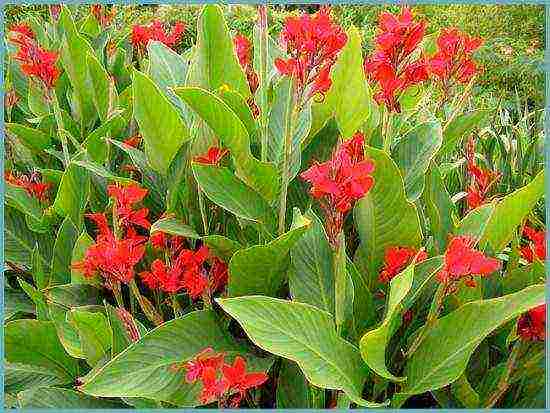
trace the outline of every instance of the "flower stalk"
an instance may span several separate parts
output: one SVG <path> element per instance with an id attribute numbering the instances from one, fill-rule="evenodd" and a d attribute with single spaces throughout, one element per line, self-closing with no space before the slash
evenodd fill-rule
<path id="1" fill-rule="evenodd" d="M 268 128 L 268 103 L 267 98 L 268 76 L 267 60 L 268 56 L 268 38 L 267 15 L 267 5 L 258 5 L 259 21 L 259 55 L 260 59 L 259 64 L 260 104 L 261 143 L 261 160 L 265 163 L 267 160 Z"/>

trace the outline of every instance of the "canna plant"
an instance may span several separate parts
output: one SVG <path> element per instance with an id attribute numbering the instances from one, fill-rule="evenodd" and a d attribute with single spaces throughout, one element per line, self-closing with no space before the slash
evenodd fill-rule
<path id="1" fill-rule="evenodd" d="M 287 17 L 278 39 L 269 34 L 270 7 L 258 6 L 253 38 L 229 31 L 221 6 L 204 5 L 196 23 L 197 39 L 193 48 L 183 49 L 187 28 L 182 22 L 157 20 L 127 28 L 119 25 L 115 6 L 94 5 L 80 20 L 65 6 L 51 6 L 49 20 L 32 19 L 7 29 L 5 201 L 5 405 L 17 407 L 88 408 L 255 407 L 271 408 L 384 407 L 535 407 L 544 405 L 545 273 L 545 223 L 540 207 L 545 185 L 541 162 L 515 169 L 516 179 L 499 170 L 508 152 L 489 158 L 491 141 L 483 131 L 492 110 L 473 108 L 476 76 L 481 70 L 474 53 L 484 42 L 452 28 L 430 34 L 429 23 L 409 9 L 381 13 L 373 50 L 362 56 L 362 33 L 356 28 L 342 29 L 328 7 Z"/>

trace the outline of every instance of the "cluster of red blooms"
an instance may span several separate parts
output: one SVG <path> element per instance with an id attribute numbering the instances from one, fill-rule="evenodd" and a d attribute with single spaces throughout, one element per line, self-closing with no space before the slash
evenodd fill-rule
<path id="1" fill-rule="evenodd" d="M 444 262 L 444 266 L 437 276 L 439 281 L 449 285 L 449 291 L 456 287 L 456 283 L 463 279 L 465 284 L 470 287 L 475 287 L 476 283 L 472 276 L 488 276 L 501 268 L 501 262 L 494 258 L 487 257 L 481 252 L 474 249 L 476 242 L 474 238 L 467 236 L 456 236 L 450 240 L 449 244 L 445 253 Z"/>
<path id="2" fill-rule="evenodd" d="M 531 241 L 528 245 L 521 247 L 520 251 L 523 258 L 530 263 L 534 262 L 537 259 L 544 262 L 546 258 L 546 231 L 542 230 L 538 231 L 531 227 L 526 224 L 523 230 L 523 235 Z"/>
<path id="3" fill-rule="evenodd" d="M 220 407 L 238 407 L 240 403 L 245 396 L 248 389 L 262 385 L 269 378 L 264 372 L 247 372 L 246 360 L 239 356 L 235 357 L 233 364 L 228 364 L 224 362 L 225 355 L 222 353 L 215 353 L 212 348 L 207 348 L 201 352 L 192 360 L 183 365 L 186 371 L 185 379 L 189 383 L 194 383 L 199 379 L 203 387 L 199 398 L 203 404 L 211 403 L 217 399 Z"/>
<path id="4" fill-rule="evenodd" d="M 258 76 L 254 70 L 252 62 L 252 46 L 250 41 L 245 37 L 239 34 L 233 38 L 234 47 L 241 67 L 242 67 L 245 72 L 252 95 L 254 95 L 259 85 L 259 80 Z M 259 107 L 255 104 L 253 96 L 250 96 L 247 102 L 255 118 L 259 116 Z"/>
<path id="5" fill-rule="evenodd" d="M 108 11 L 107 7 L 100 4 L 95 4 L 91 6 L 91 12 L 92 14 L 100 24 L 102 28 L 104 28 L 110 25 L 116 13 L 116 7 L 113 5 Z"/>
<path id="6" fill-rule="evenodd" d="M 342 29 L 332 21 L 329 7 L 322 7 L 318 12 L 312 15 L 307 14 L 297 17 L 288 17 L 280 36 L 280 41 L 290 58 L 286 60 L 280 58 L 276 59 L 275 66 L 281 74 L 292 77 L 301 94 L 310 86 L 306 99 L 317 94 L 324 95 L 331 87 L 330 71 L 340 51 L 347 42 L 347 35 Z"/>
<path id="7" fill-rule="evenodd" d="M 166 234 L 160 233 L 155 233 L 151 240 L 155 247 L 169 250 L 169 265 L 159 258 L 152 262 L 150 271 L 139 273 L 143 281 L 151 290 L 159 290 L 174 294 L 184 289 L 193 300 L 197 299 L 207 292 L 211 293 L 222 290 L 227 283 L 228 277 L 227 265 L 217 257 L 211 256 L 208 248 L 203 245 L 196 251 L 185 249 L 183 243 L 183 238 L 175 236 L 168 238 Z M 205 263 L 210 258 L 210 270 L 205 270 Z"/>
<path id="8" fill-rule="evenodd" d="M 228 150 L 213 146 L 208 149 L 207 153 L 193 157 L 193 161 L 198 163 L 211 165 L 218 166 L 221 161 L 229 152 Z"/>
<path id="9" fill-rule="evenodd" d="M 159 20 L 154 20 L 150 25 L 134 25 L 132 28 L 132 44 L 139 50 L 144 50 L 149 42 L 150 41 L 158 41 L 171 48 L 173 48 L 182 38 L 185 28 L 184 22 L 176 22 L 170 33 Z"/>
<path id="10" fill-rule="evenodd" d="M 137 148 L 140 144 L 142 140 L 142 138 L 139 134 L 135 134 L 135 135 L 129 137 L 123 141 L 123 144 L 130 147 Z"/>
<path id="11" fill-rule="evenodd" d="M 519 318 L 517 326 L 517 335 L 522 339 L 526 341 L 544 341 L 546 333 L 546 305 L 543 304 L 531 310 Z"/>
<path id="12" fill-rule="evenodd" d="M 386 249 L 384 259 L 384 266 L 380 272 L 379 277 L 379 282 L 383 283 L 387 283 L 397 275 L 404 269 L 414 260 L 415 263 L 419 263 L 427 259 L 427 253 L 424 251 L 418 251 L 413 248 L 407 247 L 390 247 Z"/>
<path id="13" fill-rule="evenodd" d="M 475 159 L 475 143 L 473 139 L 470 139 L 467 144 L 466 154 L 467 166 L 467 173 L 471 176 L 472 181 L 467 191 L 467 196 L 466 198 L 468 209 L 474 209 L 485 203 L 490 189 L 493 184 L 497 182 L 500 177 L 500 173 L 491 171 L 487 169 L 477 166 Z"/>
<path id="14" fill-rule="evenodd" d="M 42 182 L 40 175 L 36 172 L 32 172 L 30 176 L 24 175 L 17 176 L 9 171 L 5 171 L 5 180 L 8 184 L 19 187 L 23 188 L 30 196 L 35 198 L 39 201 L 45 203 L 49 202 L 48 192 L 52 185 L 49 183 Z"/>
<path id="15" fill-rule="evenodd" d="M 375 39 L 376 46 L 373 55 L 364 60 L 364 71 L 369 79 L 377 83 L 380 89 L 374 96 L 376 101 L 380 104 L 384 104 L 389 111 L 400 112 L 399 97 L 407 88 L 420 83 L 428 79 L 428 74 L 426 62 L 422 57 L 415 59 L 416 51 L 425 34 L 426 25 L 425 21 L 415 22 L 409 7 L 404 7 L 399 15 L 395 15 L 385 12 L 379 16 L 379 28 L 380 32 Z"/>
<path id="16" fill-rule="evenodd" d="M 31 29 L 28 25 L 24 24 L 14 25 L 10 30 L 9 40 L 18 47 L 18 51 L 14 54 L 13 58 L 20 63 L 21 71 L 31 78 L 35 78 L 41 81 L 47 90 L 52 89 L 60 74 L 60 70 L 56 66 L 59 53 L 43 49 L 39 46 Z"/>
<path id="17" fill-rule="evenodd" d="M 110 287 L 115 282 L 127 283 L 134 278 L 134 267 L 141 259 L 145 252 L 146 237 L 138 235 L 134 225 L 145 228 L 149 228 L 150 224 L 147 219 L 148 212 L 147 208 L 135 209 L 135 204 L 143 200 L 147 193 L 146 189 L 141 188 L 137 185 L 133 184 L 127 186 L 109 185 L 108 193 L 115 203 L 113 210 L 113 223 L 115 227 L 114 233 L 109 226 L 106 215 L 102 213 L 87 214 L 86 216 L 94 222 L 98 228 L 98 233 L 95 243 L 88 248 L 82 261 L 72 264 L 74 268 L 82 272 L 84 276 L 91 277 L 97 274 L 101 275 L 105 281 L 106 286 Z"/>
<path id="18" fill-rule="evenodd" d="M 483 44 L 483 40 L 479 38 L 474 38 L 462 33 L 457 28 L 449 28 L 442 30 L 437 40 L 437 51 L 435 55 L 428 60 L 429 71 L 434 77 L 440 81 L 443 86 L 443 90 L 447 90 L 453 82 L 463 83 L 464 84 L 468 83 L 471 79 L 479 70 L 474 61 L 471 55 Z"/>
<path id="19" fill-rule="evenodd" d="M 375 167 L 373 162 L 364 156 L 364 136 L 360 133 L 356 133 L 353 138 L 340 144 L 336 149 L 331 159 L 323 163 L 316 163 L 299 176 L 312 185 L 310 192 L 312 196 L 320 201 L 321 206 L 325 212 L 327 220 L 327 233 L 332 245 L 336 245 L 337 236 L 342 230 L 344 216 L 352 207 L 355 202 L 363 197 L 372 187 L 375 179 L 371 176 Z"/>

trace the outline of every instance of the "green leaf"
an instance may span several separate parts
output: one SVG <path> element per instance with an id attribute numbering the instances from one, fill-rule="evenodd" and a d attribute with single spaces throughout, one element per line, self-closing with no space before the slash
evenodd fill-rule
<path id="1" fill-rule="evenodd" d="M 276 405 L 278 409 L 287 409 L 292 408 L 296 409 L 300 408 L 304 409 L 310 407 L 309 398 L 309 388 L 308 383 L 302 372 L 297 364 L 288 360 L 283 359 L 281 363 L 277 384 L 276 397 Z"/>
<path id="2" fill-rule="evenodd" d="M 472 237 L 478 240 L 483 237 L 487 228 L 489 222 L 495 211 L 495 203 L 483 205 L 471 211 L 459 222 L 455 231 L 456 235 L 464 235 Z"/>
<path id="3" fill-rule="evenodd" d="M 290 230 L 267 244 L 263 245 L 257 245 L 236 252 L 231 259 L 229 267 L 228 295 L 233 297 L 254 294 L 275 295 L 283 283 L 288 263 L 288 254 L 290 250 L 303 235 L 310 225 L 311 221 L 305 217 L 296 209 L 294 213 L 294 219 Z"/>
<path id="4" fill-rule="evenodd" d="M 242 245 L 235 241 L 220 235 L 209 235 L 202 238 L 203 243 L 208 246 L 209 249 L 211 249 L 215 256 L 219 257 L 225 261 L 229 261 L 234 254 L 239 250 L 242 249 Z"/>
<path id="5" fill-rule="evenodd" d="M 479 109 L 459 115 L 453 119 L 451 123 L 446 127 L 443 133 L 443 142 L 438 155 L 442 156 L 446 155 L 454 151 L 456 147 L 464 136 L 472 133 L 472 131 L 493 111 L 489 110 L 483 110 Z"/>
<path id="6" fill-rule="evenodd" d="M 53 206 L 56 213 L 64 217 L 70 217 L 75 225 L 80 226 L 82 222 L 82 216 L 87 203 L 90 190 L 90 181 L 88 173 L 85 169 L 79 166 L 74 163 L 70 163 L 63 174 Z"/>
<path id="7" fill-rule="evenodd" d="M 110 77 L 108 73 L 93 53 L 87 53 L 86 60 L 88 75 L 90 80 L 92 100 L 101 122 L 106 122 L 117 106 L 118 102 L 118 96 L 114 82 Z"/>
<path id="8" fill-rule="evenodd" d="M 223 310 L 237 320 L 251 340 L 259 347 L 269 352 L 296 362 L 304 373 L 310 383 L 321 388 L 342 390 L 357 404 L 368 407 L 378 407 L 382 404 L 368 402 L 362 398 L 362 390 L 367 375 L 367 371 L 356 348 L 337 335 L 331 314 L 306 304 L 260 296 L 250 296 L 217 300 Z"/>
<path id="9" fill-rule="evenodd" d="M 4 322 L 8 321 L 13 317 L 19 314 L 35 314 L 35 307 L 32 301 L 29 299 L 27 294 L 12 288 L 8 288 L 6 286 L 4 298 Z"/>
<path id="10" fill-rule="evenodd" d="M 84 355 L 89 365 L 93 367 L 104 357 L 108 354 L 112 344 L 112 332 L 104 314 L 96 312 L 85 311 L 77 308 L 72 310 L 67 314 L 68 320 L 75 327 L 78 332 Z"/>
<path id="11" fill-rule="evenodd" d="M 118 309 L 106 303 L 105 304 L 107 318 L 112 334 L 111 359 L 113 358 L 127 348 L 133 341 L 129 334 L 127 323 L 130 323 L 134 330 L 138 335 L 140 337 L 137 324 L 131 314 L 127 312 L 123 321 L 119 313 L 127 310 Z"/>
<path id="12" fill-rule="evenodd" d="M 469 382 L 467 377 L 464 372 L 451 386 L 451 391 L 454 397 L 466 408 L 470 409 L 482 407 L 480 405 L 479 393 L 478 395 Z"/>
<path id="13" fill-rule="evenodd" d="M 35 313 L 38 320 L 49 320 L 49 314 L 44 294 L 33 286 L 22 279 L 18 278 L 19 284 L 25 293 L 31 298 L 35 305 L 36 309 Z"/>
<path id="14" fill-rule="evenodd" d="M 408 379 L 401 393 L 397 394 L 399 400 L 405 399 L 412 395 L 422 393 L 429 390 L 438 389 L 458 379 L 464 371 L 470 357 L 478 345 L 493 331 L 498 327 L 533 308 L 544 303 L 545 299 L 544 285 L 535 285 L 527 288 L 519 292 L 493 299 L 470 302 L 449 314 L 437 320 L 434 326 L 428 331 L 424 341 L 405 366 Z M 456 334 L 458 328 L 460 328 L 460 334 Z"/>
<path id="15" fill-rule="evenodd" d="M 269 231 L 273 231 L 275 227 L 275 217 L 271 206 L 255 191 L 240 180 L 227 168 L 218 167 L 193 163 L 192 165 L 193 173 L 197 182 L 201 189 L 210 200 L 238 217 L 259 223 L 265 227 Z"/>
<path id="16" fill-rule="evenodd" d="M 257 129 L 258 125 L 254 117 L 250 107 L 244 97 L 234 90 L 220 89 L 217 93 L 218 95 L 230 108 L 239 118 L 243 123 L 247 131 L 252 142 L 256 142 L 258 131 Z"/>
<path id="17" fill-rule="evenodd" d="M 46 368 L 56 373 L 60 380 L 66 383 L 71 383 L 78 374 L 78 365 L 76 360 L 69 357 L 59 342 L 54 325 L 49 321 L 41 321 L 35 320 L 23 319 L 7 323 L 4 330 L 5 338 L 5 357 L 8 362 L 18 363 L 22 363 Z"/>
<path id="18" fill-rule="evenodd" d="M 425 175 L 431 161 L 438 151 L 442 142 L 442 128 L 438 121 L 430 121 L 416 126 L 405 134 L 396 145 L 393 151 L 393 157 L 400 169 L 404 178 L 405 190 L 409 201 L 414 202 L 421 196 L 424 190 L 425 180 Z"/>
<path id="19" fill-rule="evenodd" d="M 39 83 L 28 80 L 28 95 L 27 97 L 29 110 L 36 116 L 38 117 L 50 114 L 50 108 L 48 103 L 45 97 L 43 86 Z"/>
<path id="20" fill-rule="evenodd" d="M 85 409 L 114 409 L 123 407 L 121 404 L 111 400 L 104 400 L 88 396 L 76 391 L 69 389 L 49 387 L 38 388 L 27 390 L 21 393 L 17 397 L 21 408 L 26 409 L 72 409 L 76 410 Z"/>
<path id="21" fill-rule="evenodd" d="M 8 132 L 12 133 L 19 138 L 22 143 L 31 149 L 41 151 L 46 148 L 51 144 L 51 138 L 47 135 L 38 129 L 15 123 L 6 123 L 5 126 Z"/>
<path id="22" fill-rule="evenodd" d="M 40 255 L 40 251 L 37 244 L 33 250 L 32 257 L 32 264 L 31 269 L 33 277 L 34 282 L 38 289 L 42 289 L 46 288 L 49 282 L 49 274 L 45 270 L 45 264 L 42 259 Z"/>
<path id="23" fill-rule="evenodd" d="M 63 33 L 62 44 L 60 48 L 61 59 L 61 63 L 69 79 L 72 89 L 73 96 L 77 103 L 76 108 L 81 128 L 85 129 L 91 126 L 97 118 L 97 115 L 93 100 L 93 88 L 88 79 L 88 75 L 87 54 L 93 55 L 94 51 L 89 42 L 82 36 L 78 32 L 68 7 L 64 6 L 60 14 L 59 20 Z"/>
<path id="24" fill-rule="evenodd" d="M 353 25 L 348 31 L 348 40 L 341 52 L 333 68 L 331 77 L 333 83 L 329 91 L 326 96 L 326 104 L 331 108 L 341 133 L 344 138 L 350 137 L 360 128 L 370 115 L 371 106 L 373 105 L 372 95 L 364 76 L 361 38 L 361 34 Z"/>
<path id="25" fill-rule="evenodd" d="M 452 216 L 454 210 L 454 206 L 440 173 L 438 166 L 433 161 L 426 177 L 426 186 L 423 195 L 426 211 L 429 221 L 432 234 L 434 238 L 435 246 L 438 253 L 443 253 L 447 243 L 447 239 L 449 235 L 455 232 L 455 225 L 453 221 Z"/>
<path id="26" fill-rule="evenodd" d="M 65 350 L 70 356 L 75 358 L 84 359 L 85 357 L 79 335 L 75 327 L 67 321 L 67 314 L 69 313 L 69 309 L 62 305 L 53 302 L 49 304 L 49 312 L 50 318 L 53 322 L 55 327 L 58 339 Z"/>
<path id="27" fill-rule="evenodd" d="M 311 305 L 335 315 L 335 278 L 332 257 L 332 250 L 329 244 L 326 233 L 320 220 L 312 211 L 308 211 L 304 216 L 312 222 L 309 228 L 290 250 L 292 266 L 289 272 L 289 285 L 291 296 L 294 300 Z"/>
<path id="28" fill-rule="evenodd" d="M 379 375 L 389 380 L 399 382 L 405 381 L 407 377 L 399 377 L 395 376 L 387 369 L 385 359 L 386 347 L 387 347 L 392 335 L 401 323 L 402 314 L 403 308 L 401 303 L 405 298 L 412 287 L 415 265 L 411 264 L 403 271 L 391 280 L 386 314 L 382 323 L 379 327 L 366 333 L 361 339 L 360 344 L 361 355 L 369 367 Z"/>
<path id="29" fill-rule="evenodd" d="M 199 406 L 198 396 L 200 387 L 198 383 L 188 384 L 185 380 L 183 370 L 176 371 L 171 367 L 178 366 L 194 357 L 205 348 L 210 347 L 219 352 L 223 351 L 232 357 L 238 353 L 249 362 L 251 370 L 268 368 L 271 363 L 270 359 L 259 359 L 247 353 L 238 345 L 221 329 L 213 311 L 195 311 L 180 318 L 169 321 L 144 336 L 102 367 L 79 388 L 83 393 L 103 397 L 141 397 L 168 402 L 177 406 Z M 232 361 L 226 356 L 226 362 Z"/>
<path id="30" fill-rule="evenodd" d="M 249 135 L 243 123 L 224 101 L 214 94 L 199 88 L 178 88 L 174 91 L 186 104 L 190 106 L 211 129 L 220 140 L 223 146 L 228 148 L 232 157 L 238 176 L 251 187 L 263 196 L 266 200 L 270 201 L 274 199 L 278 191 L 278 181 L 276 171 L 272 164 L 258 161 L 251 153 Z"/>
<path id="31" fill-rule="evenodd" d="M 109 150 L 106 139 L 111 136 L 120 136 L 123 132 L 127 125 L 126 120 L 120 115 L 114 115 L 97 128 L 87 136 L 83 144 L 87 152 L 92 160 L 103 165 L 108 158 Z"/>
<path id="32" fill-rule="evenodd" d="M 189 226 L 184 224 L 180 221 L 178 219 L 169 217 L 170 218 L 162 218 L 153 223 L 150 229 L 151 234 L 160 231 L 164 233 L 172 235 L 176 235 L 192 239 L 196 239 L 200 238 L 200 237 L 193 228 Z"/>
<path id="33" fill-rule="evenodd" d="M 523 221 L 527 215 L 534 207 L 538 201 L 544 194 L 544 171 L 540 171 L 537 175 L 530 183 L 523 187 L 518 189 L 501 199 L 496 205 L 494 214 L 491 216 L 484 234 L 480 242 L 481 247 L 490 245 L 495 252 L 500 252 L 508 243 L 512 238 L 517 228 Z"/>
<path id="34" fill-rule="evenodd" d="M 238 61 L 230 34 L 221 9 L 218 5 L 205 5 L 197 22 L 197 42 L 194 61 L 191 69 L 193 80 L 191 84 L 210 90 L 214 90 L 226 85 L 246 97 L 250 96 L 250 90 L 244 73 Z"/>
<path id="35" fill-rule="evenodd" d="M 24 390 L 39 387 L 44 387 L 54 385 L 63 384 L 55 372 L 47 368 L 19 363 L 15 363 L 5 362 L 4 378 L 5 382 L 4 392 L 16 394 Z"/>
<path id="36" fill-rule="evenodd" d="M 503 277 L 502 282 L 503 290 L 504 294 L 508 294 L 516 292 L 533 284 L 544 283 L 545 279 L 545 267 L 543 262 L 537 261 L 525 266 L 521 266 L 510 271 Z"/>
<path id="37" fill-rule="evenodd" d="M 64 285 L 59 285 L 48 288 L 44 290 L 46 296 L 48 301 L 54 303 L 59 304 L 67 308 L 94 305 L 98 305 L 101 303 L 100 298 L 100 287 L 87 284 L 66 284 Z"/>
<path id="38" fill-rule="evenodd" d="M 368 283 L 364 276 L 357 269 L 351 260 L 348 259 L 346 269 L 352 281 L 354 298 L 353 303 L 353 327 L 356 337 L 361 337 L 368 328 L 376 321 L 377 317 L 373 294 L 368 287 Z"/>
<path id="39" fill-rule="evenodd" d="M 71 271 L 72 249 L 78 237 L 78 230 L 69 217 L 66 217 L 59 229 L 54 246 L 54 253 L 52 259 L 51 270 L 49 282 L 50 286 L 69 283 L 71 280 Z"/>
<path id="40" fill-rule="evenodd" d="M 171 163 L 182 144 L 189 139 L 189 133 L 177 110 L 163 94 L 159 88 L 151 79 L 141 72 L 134 70 L 132 76 L 132 85 L 134 116 L 138 124 L 140 132 L 145 144 L 145 151 L 152 168 L 161 173 L 166 174 Z"/>
<path id="41" fill-rule="evenodd" d="M 354 219 L 361 242 L 355 260 L 360 270 L 366 270 L 369 275 L 371 282 L 369 289 L 373 287 L 372 281 L 377 275 L 381 267 L 386 248 L 393 246 L 400 246 L 419 247 L 422 239 L 422 234 L 419 217 L 416 207 L 406 199 L 403 180 L 395 163 L 382 150 L 366 147 L 366 156 L 374 161 L 375 169 L 373 175 L 375 182 L 373 187 L 368 194 L 357 203 L 354 209 Z"/>
<path id="42" fill-rule="evenodd" d="M 8 184 L 5 187 L 5 197 L 6 203 L 19 211 L 35 220 L 42 220 L 43 211 L 39 201 L 35 198 L 30 196 L 25 189 Z"/>

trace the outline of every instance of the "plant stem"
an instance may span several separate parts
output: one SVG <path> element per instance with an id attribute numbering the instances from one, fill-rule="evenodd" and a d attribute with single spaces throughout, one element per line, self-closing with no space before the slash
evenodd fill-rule
<path id="1" fill-rule="evenodd" d="M 130 289 L 132 293 L 136 298 L 142 310 L 149 320 L 156 326 L 162 325 L 164 321 L 162 317 L 157 311 L 151 303 L 146 297 L 142 296 L 138 288 L 134 279 L 132 279 L 129 284 Z"/>
<path id="2" fill-rule="evenodd" d="M 268 118 L 267 114 L 268 110 L 267 99 L 268 73 L 267 65 L 268 49 L 267 7 L 268 5 L 258 5 L 259 21 L 259 31 L 260 35 L 259 48 L 260 65 L 259 72 L 260 98 L 260 113 L 261 135 L 261 160 L 266 163 L 267 160 L 268 128 Z"/>
<path id="3" fill-rule="evenodd" d="M 285 226 L 286 212 L 287 196 L 290 179 L 289 168 L 290 157 L 292 149 L 292 140 L 294 119 L 297 108 L 293 106 L 294 83 L 291 79 L 289 82 L 289 90 L 286 108 L 284 142 L 283 155 L 282 176 L 280 198 L 279 207 L 278 234 L 281 235 L 285 232 L 286 224 Z"/>
<path id="4" fill-rule="evenodd" d="M 67 138 L 65 129 L 58 100 L 54 89 L 52 88 L 49 92 L 49 97 L 51 102 L 53 106 L 54 114 L 58 131 L 58 134 L 61 140 L 63 153 L 64 157 L 64 166 L 67 167 L 70 162 L 70 155 L 69 155 Z"/>
<path id="5" fill-rule="evenodd" d="M 500 379 L 495 391 L 491 395 L 487 400 L 484 408 L 492 408 L 504 394 L 508 390 L 509 384 L 509 380 L 518 358 L 519 358 L 520 350 L 523 344 L 521 340 L 518 340 L 514 345 L 511 353 L 506 365 L 506 368 Z"/>
<path id="6" fill-rule="evenodd" d="M 181 307 L 178 302 L 176 294 L 171 294 L 171 302 L 175 318 L 181 317 L 183 315 Z"/>
<path id="7" fill-rule="evenodd" d="M 470 93 L 473 86 L 475 80 L 475 76 L 474 76 L 467 85 L 464 90 L 464 91 L 456 105 L 455 109 L 445 124 L 443 128 L 443 132 L 446 132 L 445 131 L 451 123 L 462 110 Z"/>
<path id="8" fill-rule="evenodd" d="M 124 302 L 122 297 L 121 288 L 121 283 L 118 281 L 112 281 L 108 283 L 110 287 L 113 292 L 117 305 L 120 308 L 125 309 Z"/>
<path id="9" fill-rule="evenodd" d="M 207 217 L 204 203 L 204 199 L 202 191 L 199 187 L 197 187 L 198 195 L 198 199 L 200 212 L 203 225 L 204 235 L 208 235 L 208 229 L 209 231 L 208 225 L 208 221 Z"/>
<path id="10" fill-rule="evenodd" d="M 392 137 L 391 134 L 391 112 L 385 108 L 383 112 L 382 127 L 383 147 L 384 153 L 385 151 L 389 156 L 391 152 Z"/>
<path id="11" fill-rule="evenodd" d="M 433 326 L 437 320 L 439 316 L 443 303 L 445 296 L 447 285 L 445 284 L 440 284 L 435 294 L 434 300 L 434 304 L 429 313 L 425 324 L 422 328 L 418 335 L 409 349 L 405 354 L 405 357 L 408 358 L 416 351 L 421 344 L 425 338 L 428 332 Z"/>
<path id="12" fill-rule="evenodd" d="M 333 251 L 333 268 L 335 279 L 335 317 L 337 332 L 340 336 L 342 334 L 342 330 L 345 319 L 346 280 L 345 261 L 345 236 L 342 230 L 337 237 L 337 243 Z"/>

